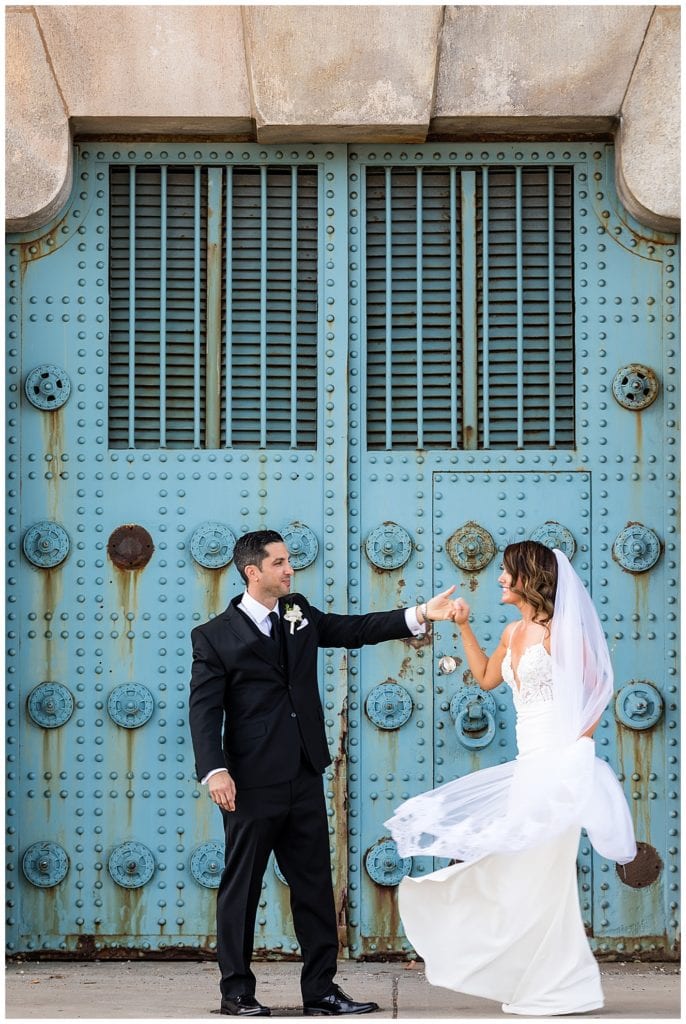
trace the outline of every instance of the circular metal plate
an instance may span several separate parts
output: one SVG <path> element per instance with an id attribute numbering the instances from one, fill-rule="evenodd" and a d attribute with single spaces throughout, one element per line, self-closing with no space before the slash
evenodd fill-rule
<path id="1" fill-rule="evenodd" d="M 289 524 L 280 532 L 289 551 L 291 565 L 297 570 L 307 567 L 315 561 L 318 553 L 318 541 L 313 531 L 304 524 L 296 521 Z"/>
<path id="2" fill-rule="evenodd" d="M 112 690 L 108 698 L 107 708 L 110 716 L 116 724 L 128 729 L 135 729 L 145 724 L 151 718 L 154 708 L 154 699 L 152 693 L 144 685 L 133 682 L 121 685 Z"/>
<path id="3" fill-rule="evenodd" d="M 71 383 L 67 373 L 60 367 L 53 364 L 42 364 L 30 371 L 25 381 L 25 392 L 28 399 L 35 407 L 44 411 L 56 410 L 65 404 L 70 397 Z"/>
<path id="4" fill-rule="evenodd" d="M 48 841 L 35 843 L 28 848 L 23 856 L 22 867 L 25 876 L 33 885 L 43 888 L 53 887 L 61 882 L 67 874 L 69 867 L 69 859 L 65 850 L 58 844 Z"/>
<path id="5" fill-rule="evenodd" d="M 57 728 L 65 724 L 72 715 L 74 708 L 74 700 L 69 690 L 60 683 L 44 682 L 35 687 L 28 696 L 27 705 L 29 715 L 36 724 L 44 728 Z"/>
<path id="6" fill-rule="evenodd" d="M 155 862 L 152 852 L 140 842 L 130 841 L 115 848 L 111 853 L 108 864 L 108 869 L 111 876 L 116 883 L 125 888 L 138 888 L 144 886 L 152 877 L 155 867 Z"/>
<path id="7" fill-rule="evenodd" d="M 496 544 L 489 532 L 475 522 L 471 521 L 456 530 L 446 543 L 446 549 L 449 556 L 457 567 L 466 571 L 473 572 L 480 571 L 488 565 L 496 553 Z"/>
<path id="8" fill-rule="evenodd" d="M 657 397 L 659 389 L 657 378 L 655 372 L 645 365 L 635 363 L 620 368 L 615 375 L 612 384 L 612 393 L 617 402 L 624 408 L 636 411 L 644 409 L 651 405 Z"/>
<path id="9" fill-rule="evenodd" d="M 615 709 L 617 720 L 622 724 L 634 730 L 642 731 L 654 727 L 662 717 L 664 706 L 662 697 L 654 685 L 646 681 L 636 681 L 624 686 L 617 694 L 615 700 Z"/>
<path id="10" fill-rule="evenodd" d="M 191 873 L 197 882 L 206 888 L 215 889 L 219 887 L 224 865 L 224 844 L 214 841 L 210 841 L 202 844 L 195 849 L 191 855 L 190 866 Z"/>
<path id="11" fill-rule="evenodd" d="M 204 521 L 194 531 L 190 541 L 190 552 L 195 561 L 204 567 L 214 569 L 224 567 L 231 562 L 236 539 L 230 528 L 224 524 L 216 521 Z"/>
<path id="12" fill-rule="evenodd" d="M 408 532 L 396 523 L 390 522 L 385 522 L 371 531 L 366 540 L 365 545 L 366 554 L 372 564 L 381 569 L 390 570 L 399 568 L 407 562 L 412 552 L 412 541 Z"/>
<path id="13" fill-rule="evenodd" d="M 131 571 L 144 567 L 149 561 L 154 551 L 154 545 L 152 537 L 146 529 L 136 524 L 127 524 L 116 528 L 110 536 L 107 547 L 108 554 L 114 565 L 123 570 Z"/>
<path id="14" fill-rule="evenodd" d="M 398 885 L 402 878 L 410 873 L 412 866 L 412 858 L 400 858 L 395 842 L 391 839 L 384 839 L 376 842 L 368 851 L 365 858 L 365 867 L 370 877 L 376 884 L 384 886 L 393 886 Z"/>
<path id="15" fill-rule="evenodd" d="M 407 722 L 411 715 L 413 708 L 413 702 L 410 693 L 398 683 L 386 682 L 373 688 L 368 695 L 365 704 L 365 711 L 371 722 L 379 728 L 386 730 L 398 729 Z"/>
<path id="16" fill-rule="evenodd" d="M 450 714 L 453 719 L 457 736 L 460 742 L 469 749 L 480 749 L 488 745 L 494 738 L 496 730 L 495 723 L 496 705 L 493 696 L 472 686 L 461 688 L 453 697 L 450 704 Z"/>
<path id="17" fill-rule="evenodd" d="M 40 521 L 29 528 L 23 537 L 23 547 L 24 553 L 29 562 L 40 568 L 51 568 L 55 567 L 63 562 L 70 550 L 70 540 L 66 531 L 60 524 L 50 521 Z"/>
<path id="18" fill-rule="evenodd" d="M 658 879 L 664 867 L 663 862 L 655 848 L 645 842 L 637 842 L 637 854 L 634 860 L 628 864 L 623 865 L 617 864 L 616 869 L 618 875 L 622 882 L 633 888 L 644 888 L 650 885 Z"/>
<path id="19" fill-rule="evenodd" d="M 612 553 L 615 560 L 625 569 L 633 573 L 645 572 L 654 566 L 660 557 L 661 549 L 660 540 L 654 531 L 640 523 L 634 523 L 629 525 L 619 533 L 613 545 Z"/>
<path id="20" fill-rule="evenodd" d="M 553 521 L 548 521 L 532 531 L 530 539 L 538 542 L 552 549 L 557 548 L 563 552 L 571 562 L 576 550 L 576 543 L 572 532 L 560 523 Z"/>

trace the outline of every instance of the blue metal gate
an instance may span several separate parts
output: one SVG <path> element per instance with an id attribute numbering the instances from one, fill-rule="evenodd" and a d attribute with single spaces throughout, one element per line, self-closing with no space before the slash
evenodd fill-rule
<path id="1" fill-rule="evenodd" d="M 640 858 L 622 874 L 580 844 L 579 879 L 586 924 L 600 953 L 660 958 L 677 952 L 678 879 L 676 238 L 639 227 L 617 203 L 610 146 L 462 144 L 415 147 L 120 145 L 96 143 L 77 147 L 74 191 L 64 214 L 46 231 L 11 238 L 8 245 L 8 747 L 9 951 L 103 953 L 213 948 L 214 893 L 221 860 L 221 822 L 195 780 L 186 719 L 190 628 L 221 609 L 240 587 L 230 557 L 237 534 L 266 524 L 284 530 L 303 588 L 324 608 L 359 610 L 409 604 L 457 581 L 474 607 L 486 646 L 502 629 L 496 584 L 498 553 L 510 540 L 533 536 L 565 547 L 595 596 L 613 649 L 618 695 L 598 729 L 599 750 L 619 769 L 635 813 Z M 513 754 L 512 709 L 504 688 L 483 699 L 476 693 L 448 627 L 440 624 L 427 639 L 351 652 L 322 651 L 322 696 L 334 762 L 325 777 L 341 943 L 351 957 L 410 952 L 397 916 L 394 887 L 404 873 L 431 870 L 432 862 L 400 862 L 382 823 L 402 798 Z M 280 955 L 296 954 L 285 884 L 275 863 L 265 879 L 256 947 Z"/>

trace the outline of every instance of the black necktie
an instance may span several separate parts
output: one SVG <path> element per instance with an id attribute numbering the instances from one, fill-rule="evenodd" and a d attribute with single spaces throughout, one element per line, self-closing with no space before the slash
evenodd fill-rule
<path id="1" fill-rule="evenodd" d="M 271 624 L 271 639 L 278 651 L 280 648 L 280 625 L 278 613 L 271 611 L 268 617 Z"/>

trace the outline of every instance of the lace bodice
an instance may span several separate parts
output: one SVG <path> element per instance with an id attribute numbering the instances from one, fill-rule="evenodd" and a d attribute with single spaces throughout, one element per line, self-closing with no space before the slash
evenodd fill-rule
<path id="1" fill-rule="evenodd" d="M 520 658 L 518 666 L 518 680 L 515 679 L 512 663 L 512 648 L 508 647 L 502 663 L 503 678 L 513 691 L 515 706 L 530 705 L 536 703 L 551 702 L 553 698 L 552 683 L 552 659 L 542 643 L 537 643 L 526 648 Z"/>

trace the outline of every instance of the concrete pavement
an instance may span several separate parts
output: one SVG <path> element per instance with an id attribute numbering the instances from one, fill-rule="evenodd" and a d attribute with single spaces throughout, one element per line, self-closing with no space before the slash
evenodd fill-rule
<path id="1" fill-rule="evenodd" d="M 127 961 L 121 962 L 13 962 L 8 965 L 6 975 L 6 1018 L 11 1019 L 192 1019 L 206 1018 L 218 1011 L 218 970 L 214 962 Z M 498 1003 L 430 986 L 424 978 L 423 964 L 387 963 L 365 963 L 341 961 L 336 981 L 354 998 L 376 1000 L 382 1009 L 365 1019 L 506 1019 Z M 680 1020 L 680 974 L 678 964 L 600 964 L 606 1003 L 605 1009 L 582 1016 L 591 1018 Z M 273 1017 L 300 1017 L 299 963 L 255 963 L 258 999 L 272 1008 Z"/>

